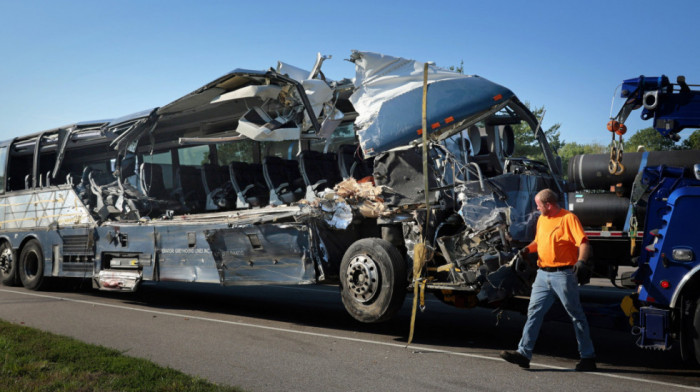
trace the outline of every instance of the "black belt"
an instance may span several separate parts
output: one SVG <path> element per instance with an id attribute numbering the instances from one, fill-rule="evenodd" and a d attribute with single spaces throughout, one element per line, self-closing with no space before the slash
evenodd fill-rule
<path id="1" fill-rule="evenodd" d="M 569 265 L 570 266 L 552 267 L 541 267 L 540 269 L 546 272 L 554 272 L 568 270 L 573 268 L 573 266 Z"/>

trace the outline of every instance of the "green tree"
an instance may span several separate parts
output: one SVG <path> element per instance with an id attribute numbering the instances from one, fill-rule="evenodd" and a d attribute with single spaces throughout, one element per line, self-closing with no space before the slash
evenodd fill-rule
<path id="1" fill-rule="evenodd" d="M 464 74 L 464 62 L 462 59 L 459 66 L 455 66 L 453 65 L 448 67 L 449 70 L 457 72 L 461 74 Z"/>
<path id="2" fill-rule="evenodd" d="M 534 160 L 545 161 L 544 155 L 531 127 L 522 121 L 521 123 L 513 126 L 515 138 L 515 149 L 514 156 L 522 157 L 526 157 Z M 560 138 L 559 128 L 562 126 L 559 122 L 544 131 L 544 132 L 552 150 L 556 153 L 561 148 L 566 144 Z M 531 110 L 529 102 L 525 102 L 525 104 L 539 120 L 544 112 L 544 106 Z"/>
<path id="3" fill-rule="evenodd" d="M 563 173 L 567 177 L 569 160 L 577 155 L 586 154 L 598 154 L 609 153 L 609 147 L 598 143 L 586 144 L 580 144 L 573 142 L 569 143 L 566 143 L 559 149 L 558 154 L 562 159 Z"/>
<path id="4" fill-rule="evenodd" d="M 219 165 L 225 166 L 232 162 L 242 162 L 253 163 L 255 160 L 256 144 L 253 140 L 247 139 L 243 139 L 238 141 L 217 144 L 217 156 Z"/>
<path id="5" fill-rule="evenodd" d="M 681 149 L 687 149 L 700 150 L 700 129 L 696 130 L 684 140 L 680 146 Z"/>
<path id="6" fill-rule="evenodd" d="M 639 130 L 626 141 L 624 143 L 625 147 L 625 151 L 632 152 L 636 151 L 639 146 L 643 146 L 648 151 L 664 151 L 673 150 L 675 146 L 675 142 L 669 138 L 665 138 L 652 127 Z"/>
<path id="7" fill-rule="evenodd" d="M 563 147 L 559 149 L 559 154 L 562 158 L 566 158 L 568 159 L 576 155 L 585 154 L 594 154 L 607 153 L 609 149 L 608 146 L 603 145 L 599 143 L 585 144 L 579 144 L 575 142 L 565 143 Z"/>

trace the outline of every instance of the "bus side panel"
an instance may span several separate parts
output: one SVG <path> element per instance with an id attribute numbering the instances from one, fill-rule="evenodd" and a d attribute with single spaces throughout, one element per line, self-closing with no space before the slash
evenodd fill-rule
<path id="1" fill-rule="evenodd" d="M 50 230 L 43 234 L 42 241 L 42 245 L 44 253 L 49 254 L 53 264 L 53 276 L 58 276 L 88 278 L 92 276 L 94 270 L 95 250 L 94 233 L 94 228 L 90 227 L 64 228 L 60 227 L 56 230 Z"/>
<path id="2" fill-rule="evenodd" d="M 206 238 L 209 243 L 224 285 L 261 284 L 308 284 L 316 282 L 316 272 L 310 250 L 309 228 L 302 224 L 259 224 L 212 230 L 206 231 Z"/>
<path id="3" fill-rule="evenodd" d="M 40 242 L 44 259 L 44 276 L 87 277 L 92 273 L 94 250 L 91 232 L 94 223 L 89 213 L 72 188 L 52 187 L 43 190 L 14 192 L 0 197 L 0 228 L 3 236 L 9 240 L 13 248 L 18 250 L 17 257 L 19 258 L 21 247 L 28 239 L 33 238 Z"/>
<path id="4" fill-rule="evenodd" d="M 216 262 L 211 249 L 205 237 L 205 230 L 214 227 L 228 227 L 223 223 L 210 223 L 206 224 L 178 225 L 168 225 L 156 226 L 158 270 L 158 279 L 162 281 L 170 281 L 216 283 L 220 283 L 220 278 Z"/>
<path id="5" fill-rule="evenodd" d="M 150 226 L 130 225 L 125 226 L 116 223 L 96 228 L 95 274 L 102 270 L 116 270 L 133 268 L 142 271 L 143 280 L 153 280 L 155 272 L 155 239 L 154 228 Z"/>
<path id="6" fill-rule="evenodd" d="M 2 201 L 2 220 L 0 226 L 3 230 L 18 230 L 36 228 L 59 227 L 65 225 L 95 224 L 88 211 L 72 189 L 67 189 L 51 188 L 53 189 L 31 192 L 24 192 L 3 196 Z"/>

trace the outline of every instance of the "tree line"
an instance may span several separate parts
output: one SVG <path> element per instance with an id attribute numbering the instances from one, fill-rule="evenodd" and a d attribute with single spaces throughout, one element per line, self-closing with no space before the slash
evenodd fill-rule
<path id="1" fill-rule="evenodd" d="M 675 142 L 662 136 L 651 126 L 637 131 L 630 136 L 629 130 L 624 139 L 624 148 L 625 152 L 648 151 L 692 150 L 700 150 L 700 129 L 694 131 L 681 142 Z M 567 142 L 561 139 L 560 130 L 561 124 L 557 123 L 544 131 L 550 145 L 556 154 L 561 157 L 564 175 L 568 172 L 568 161 L 576 155 L 585 154 L 598 154 L 609 153 L 611 146 L 598 143 L 583 144 L 574 142 Z M 544 157 L 533 132 L 528 125 L 523 123 L 513 127 L 516 147 L 514 156 L 525 157 L 535 160 L 544 161 Z M 544 111 L 544 107 L 539 107 L 531 110 L 536 117 L 540 118 Z"/>
<path id="2" fill-rule="evenodd" d="M 625 152 L 648 151 L 691 150 L 700 150 L 700 128 L 694 131 L 679 144 L 662 136 L 652 127 L 639 130 L 630 136 L 626 137 L 624 141 L 624 148 Z M 587 154 L 601 154 L 610 152 L 610 146 L 598 143 L 584 144 L 573 142 L 568 143 L 561 139 L 559 130 L 562 124 L 557 123 L 544 131 L 551 148 L 562 159 L 563 173 L 565 177 L 568 172 L 568 161 L 576 155 Z M 540 161 L 545 161 L 544 156 L 533 132 L 528 125 L 523 123 L 513 127 L 516 146 L 514 156 L 527 158 Z M 537 118 L 541 118 L 544 112 L 544 106 L 533 109 L 527 101 L 526 104 Z M 463 59 L 458 66 L 449 66 L 447 69 L 463 74 L 465 69 Z"/>

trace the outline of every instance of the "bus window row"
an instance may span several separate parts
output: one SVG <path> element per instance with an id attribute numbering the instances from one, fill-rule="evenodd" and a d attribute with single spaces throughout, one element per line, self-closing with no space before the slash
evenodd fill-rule
<path id="1" fill-rule="evenodd" d="M 337 152 L 324 153 L 312 150 L 302 151 L 296 160 L 285 159 L 277 156 L 268 156 L 263 158 L 261 163 L 242 162 L 234 161 L 225 165 L 206 163 L 196 166 L 179 165 L 174 171 L 174 179 L 167 181 L 169 171 L 173 170 L 172 165 L 168 165 L 150 162 L 141 163 L 138 171 L 139 187 L 148 197 L 173 206 L 169 201 L 174 201 L 177 208 L 167 208 L 180 212 L 192 213 L 232 209 L 241 209 L 271 205 L 291 204 L 327 188 L 331 188 L 346 178 L 352 177 L 358 180 L 372 175 L 372 162 L 362 158 L 360 149 L 353 145 L 343 145 Z M 167 187 L 166 182 L 174 183 Z"/>
<path id="2" fill-rule="evenodd" d="M 336 152 L 320 152 L 324 145 L 312 145 L 299 153 L 289 144 L 258 146 L 251 142 L 211 146 L 205 145 L 149 152 L 145 149 L 139 153 L 127 153 L 118 157 L 98 143 L 70 151 L 56 169 L 57 153 L 53 150 L 41 151 L 37 160 L 33 156 L 35 141 L 19 147 L 2 146 L 0 155 L 7 157 L 7 171 L 3 187 L 6 192 L 28 191 L 61 185 L 68 185 L 74 188 L 78 196 L 99 220 L 128 220 L 160 216 L 171 211 L 177 214 L 252 208 L 293 203 L 334 186 L 345 178 L 353 177 L 358 180 L 372 175 L 372 161 L 363 159 L 360 147 L 352 144 L 326 144 Z M 264 149 L 269 156 L 260 156 Z M 297 159 L 285 159 L 280 156 L 293 157 Z"/>

